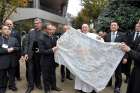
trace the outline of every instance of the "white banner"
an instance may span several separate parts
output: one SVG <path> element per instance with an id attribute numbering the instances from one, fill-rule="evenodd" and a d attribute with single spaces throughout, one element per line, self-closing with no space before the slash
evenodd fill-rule
<path id="1" fill-rule="evenodd" d="M 73 74 L 77 76 L 83 81 L 92 86 L 96 91 L 100 91 L 105 88 L 105 87 L 113 74 L 116 68 L 120 62 L 124 54 L 119 47 L 119 44 L 117 43 L 107 43 L 100 41 L 95 38 L 88 37 L 86 34 L 82 33 L 81 32 L 71 28 L 71 30 L 65 33 L 60 38 L 57 43 L 58 50 L 56 51 L 55 55 L 55 59 L 57 63 L 65 65 Z"/>

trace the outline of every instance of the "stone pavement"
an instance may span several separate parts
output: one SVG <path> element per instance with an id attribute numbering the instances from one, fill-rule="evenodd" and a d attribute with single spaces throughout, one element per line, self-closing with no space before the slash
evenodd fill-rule
<path id="1" fill-rule="evenodd" d="M 65 80 L 65 82 L 63 83 L 61 83 L 60 78 L 60 69 L 58 66 L 57 71 L 57 84 L 59 85 L 56 85 L 64 90 L 60 92 L 53 91 L 50 93 L 75 93 L 75 90 L 73 89 L 74 87 L 74 80 L 70 81 L 71 80 Z M 21 73 L 22 81 L 17 81 L 18 92 L 17 90 L 17 92 L 13 92 L 10 90 L 9 90 L 5 93 L 25 93 L 25 91 L 27 86 L 26 77 L 25 79 L 25 74 L 26 68 L 25 67 L 25 63 L 22 63 L 21 61 L 20 65 L 21 69 Z M 114 86 L 110 87 L 109 87 L 100 92 L 101 93 L 113 93 L 113 88 Z M 127 86 L 124 82 L 121 89 L 121 93 L 126 93 L 126 86 Z M 39 90 L 35 88 L 33 92 L 32 90 L 32 93 L 44 93 L 43 90 Z"/>

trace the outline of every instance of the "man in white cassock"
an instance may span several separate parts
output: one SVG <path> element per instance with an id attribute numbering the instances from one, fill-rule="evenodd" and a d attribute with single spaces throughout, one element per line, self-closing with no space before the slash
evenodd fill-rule
<path id="1" fill-rule="evenodd" d="M 75 79 L 75 89 L 81 93 L 97 93 L 93 90 L 95 89 L 90 85 L 86 83 L 80 79 L 76 76 Z M 81 30 L 81 32 L 85 34 L 89 37 L 94 39 L 98 39 L 99 40 L 104 41 L 104 40 L 95 34 L 89 32 L 89 26 L 87 24 L 83 24 Z"/>

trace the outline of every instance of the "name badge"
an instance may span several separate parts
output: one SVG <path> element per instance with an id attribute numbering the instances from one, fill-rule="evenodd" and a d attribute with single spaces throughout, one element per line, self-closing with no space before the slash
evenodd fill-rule
<path id="1" fill-rule="evenodd" d="M 2 44 L 2 48 L 8 48 L 8 45 L 6 44 Z"/>

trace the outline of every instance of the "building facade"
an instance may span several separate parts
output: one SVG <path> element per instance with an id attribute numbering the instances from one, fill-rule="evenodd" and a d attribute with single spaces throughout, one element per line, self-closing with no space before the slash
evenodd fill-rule
<path id="1" fill-rule="evenodd" d="M 10 17 L 12 20 L 17 21 L 23 20 L 36 18 L 36 17 L 47 20 L 48 21 L 61 24 L 65 24 L 67 21 L 65 17 L 67 9 L 68 4 L 68 0 L 29 0 L 27 7 L 22 8 L 22 7 L 17 8 L 16 13 L 13 13 Z"/>

